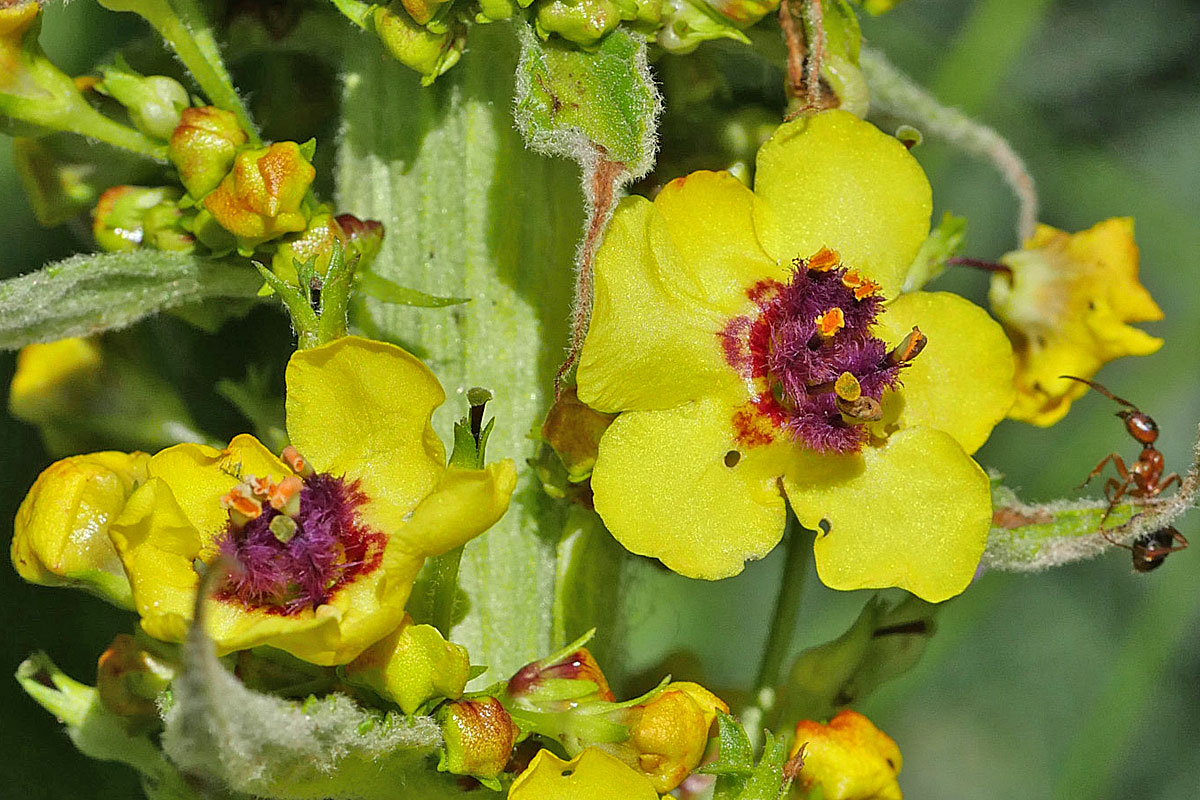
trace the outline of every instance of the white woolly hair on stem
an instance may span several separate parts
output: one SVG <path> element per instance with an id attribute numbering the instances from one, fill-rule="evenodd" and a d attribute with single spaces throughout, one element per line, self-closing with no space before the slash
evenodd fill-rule
<path id="1" fill-rule="evenodd" d="M 1038 199 L 1034 180 L 1020 156 L 997 131 L 971 118 L 962 111 L 945 105 L 901 72 L 879 51 L 864 47 L 860 54 L 860 67 L 869 85 L 872 108 L 910 124 L 926 133 L 939 137 L 970 154 L 988 160 L 1009 186 L 1019 203 L 1017 235 L 1021 244 L 1034 234 L 1038 218 Z"/>

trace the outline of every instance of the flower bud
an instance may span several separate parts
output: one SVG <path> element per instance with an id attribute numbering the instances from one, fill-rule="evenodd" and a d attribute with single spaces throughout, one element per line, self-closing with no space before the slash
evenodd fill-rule
<path id="1" fill-rule="evenodd" d="M 615 698 L 603 673 L 591 653 L 585 647 L 580 647 L 572 652 L 549 663 L 537 662 L 530 663 L 517 672 L 508 682 L 506 691 L 509 696 L 544 711 L 561 711 L 580 704 L 599 701 L 614 702 Z"/>
<path id="2" fill-rule="evenodd" d="M 22 59 L 23 40 L 37 21 L 42 6 L 35 0 L 19 0 L 14 4 L 0 6 L 0 92 L 7 92 L 19 89 L 23 81 L 28 79 L 23 68 Z"/>
<path id="3" fill-rule="evenodd" d="M 377 7 L 374 12 L 373 21 L 376 33 L 391 55 L 399 61 L 422 75 L 422 83 L 426 86 L 457 63 L 465 46 L 465 30 L 457 24 L 445 32 L 435 32 L 417 24 L 400 3 L 394 0 L 389 5 Z"/>
<path id="4" fill-rule="evenodd" d="M 794 758 L 803 747 L 803 765 L 797 777 L 797 785 L 807 793 L 820 786 L 825 800 L 902 800 L 896 777 L 901 767 L 901 755 L 894 741 L 876 727 L 864 715 L 845 709 L 824 725 L 808 720 L 799 721 L 790 757 Z"/>
<path id="5" fill-rule="evenodd" d="M 319 212 L 311 218 L 303 232 L 287 238 L 279 244 L 272 259 L 271 270 L 283 281 L 295 286 L 298 280 L 296 262 L 304 264 L 313 259 L 317 275 L 323 275 L 327 272 L 332 255 L 334 242 L 346 239 L 330 212 Z"/>
<path id="6" fill-rule="evenodd" d="M 133 608 L 130 588 L 121 562 L 107 535 L 108 526 L 121 512 L 137 485 L 146 480 L 149 457 L 146 453 L 123 453 L 110 451 L 70 457 L 56 462 L 41 473 L 19 508 L 16 516 L 10 556 L 16 570 L 27 581 L 41 585 L 74 587 L 87 590 L 121 607 Z"/>
<path id="7" fill-rule="evenodd" d="M 573 482 L 583 481 L 590 475 L 597 457 L 600 439 L 616 416 L 595 411 L 578 400 L 576 387 L 572 386 L 567 388 L 551 407 L 542 428 L 542 435 L 559 456 L 567 470 L 569 480 Z"/>
<path id="8" fill-rule="evenodd" d="M 116 67 L 103 68 L 103 80 L 94 88 L 113 98 L 126 108 L 131 122 L 141 131 L 149 136 L 162 140 L 169 140 L 180 122 L 182 112 L 190 106 L 190 99 L 186 90 L 180 83 L 169 77 L 160 75 L 143 76 L 119 63 Z"/>
<path id="9" fill-rule="evenodd" d="M 27 345 L 18 353 L 16 370 L 10 385 L 9 410 L 16 417 L 32 424 L 46 424 L 60 417 L 79 412 L 81 395 L 87 394 L 99 382 L 103 362 L 101 349 L 94 341 L 80 338 L 70 338 L 52 342 Z"/>
<path id="10" fill-rule="evenodd" d="M 657 800 L 658 794 L 646 778 L 613 756 L 594 748 L 587 748 L 570 761 L 564 761 L 547 750 L 541 750 L 514 782 L 509 793 L 510 800 L 550 800 L 554 798 L 569 798 L 573 800 Z"/>
<path id="11" fill-rule="evenodd" d="M 293 142 L 278 142 L 267 147 L 240 151 L 235 157 L 233 169 L 203 201 L 204 207 L 219 225 L 234 235 L 240 248 L 249 249 L 286 233 L 302 231 L 307 227 L 306 215 L 301 212 L 301 205 L 315 177 L 315 170 L 298 143 Z"/>
<path id="12" fill-rule="evenodd" d="M 710 731 L 718 709 L 727 713 L 729 706 L 699 684 L 685 682 L 673 682 L 651 700 L 627 710 L 626 720 L 629 728 L 629 740 L 618 745 L 605 745 L 604 748 L 645 774 L 659 794 L 674 790 L 698 765 L 706 749 Z"/>
<path id="13" fill-rule="evenodd" d="M 727 38 L 748 43 L 748 38 L 732 22 L 720 18 L 704 0 L 664 0 L 662 15 L 663 23 L 657 34 L 657 43 L 666 50 L 678 54 L 688 53 L 695 49 L 701 42 L 721 38 Z"/>
<path id="14" fill-rule="evenodd" d="M 361 220 L 350 214 L 340 214 L 334 220 L 343 232 L 347 259 L 357 255 L 359 259 L 357 268 L 361 269 L 372 263 L 381 248 L 385 232 L 383 224 L 375 220 Z"/>
<path id="15" fill-rule="evenodd" d="M 109 252 L 136 249 L 144 244 L 150 244 L 158 239 L 154 237 L 147 237 L 146 220 L 151 217 L 156 235 L 166 233 L 174 227 L 180 236 L 189 238 L 177 225 L 178 215 L 171 210 L 177 210 L 176 202 L 181 196 L 181 192 L 171 187 L 125 186 L 112 187 L 101 195 L 93 212 L 93 233 L 98 247 Z M 151 216 L 149 212 L 160 205 L 165 209 Z"/>
<path id="16" fill-rule="evenodd" d="M 415 23 L 423 26 L 430 22 L 443 5 L 450 1 L 448 0 L 401 0 L 404 8 Z"/>
<path id="17" fill-rule="evenodd" d="M 406 613 L 401 625 L 392 633 L 369 648 L 345 667 L 346 681 L 365 685 L 398 704 L 405 714 L 413 714 L 419 707 L 436 698 L 460 699 L 469 676 L 470 664 L 466 648 L 446 641 L 434 626 L 416 624 Z"/>
<path id="18" fill-rule="evenodd" d="M 768 14 L 776 11 L 780 4 L 780 0 L 703 0 L 704 4 L 717 14 L 742 28 L 751 26 Z"/>
<path id="19" fill-rule="evenodd" d="M 489 695 L 445 703 L 439 710 L 437 717 L 443 733 L 444 749 L 438 770 L 463 775 L 469 775 L 485 781 L 494 780 L 503 770 L 509 759 L 517 736 L 519 732 L 511 717 L 499 700 Z"/>
<path id="20" fill-rule="evenodd" d="M 179 123 L 171 135 L 168 150 L 168 158 L 178 171 L 180 180 L 193 198 L 202 198 L 218 186 L 228 173 L 233 164 L 236 151 L 247 143 L 247 136 L 232 113 L 213 106 L 183 109 Z"/>
<path id="21" fill-rule="evenodd" d="M 158 720 L 157 697 L 167 689 L 176 672 L 175 667 L 141 647 L 133 636 L 120 633 L 98 659 L 96 688 L 101 702 L 107 710 L 126 719 L 127 727 L 132 731 L 141 730 Z"/>
<path id="22" fill-rule="evenodd" d="M 547 38 L 552 34 L 556 34 L 569 41 L 586 46 L 596 43 L 606 34 L 617 27 L 621 20 L 621 12 L 615 0 L 543 0 L 538 4 L 535 19 L 535 27 L 540 36 Z"/>

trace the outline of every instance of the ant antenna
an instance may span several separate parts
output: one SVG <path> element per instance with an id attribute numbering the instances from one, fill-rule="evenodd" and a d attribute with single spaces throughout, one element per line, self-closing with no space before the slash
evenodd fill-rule
<path id="1" fill-rule="evenodd" d="M 1085 379 L 1069 375 L 1060 375 L 1059 378 L 1068 379 L 1083 383 L 1113 400 L 1137 413 L 1141 413 L 1139 409 L 1132 403 L 1124 399 L 1117 396 L 1101 384 Z"/>

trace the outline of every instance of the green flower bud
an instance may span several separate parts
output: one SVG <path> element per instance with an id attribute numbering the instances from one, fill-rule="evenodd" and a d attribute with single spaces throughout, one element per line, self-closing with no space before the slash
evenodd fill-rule
<path id="1" fill-rule="evenodd" d="M 700 0 L 706 5 L 722 17 L 734 23 L 741 28 L 749 27 L 768 14 L 776 11 L 780 4 L 780 0 Z"/>
<path id="2" fill-rule="evenodd" d="M 303 264 L 315 259 L 314 268 L 318 275 L 324 275 L 328 269 L 333 250 L 334 242 L 345 238 L 331 214 L 325 210 L 311 217 L 303 232 L 287 238 L 281 242 L 272 258 L 271 270 L 281 279 L 292 285 L 297 285 L 298 278 L 296 268 L 296 262 Z"/>
<path id="3" fill-rule="evenodd" d="M 400 626 L 392 633 L 368 649 L 345 667 L 346 681 L 367 686 L 398 705 L 407 714 L 412 714 L 423 705 L 437 698 L 457 699 L 461 697 L 470 673 L 469 657 L 465 648 L 446 641 L 438 630 L 430 625 L 416 625 L 407 613 Z"/>
<path id="4" fill-rule="evenodd" d="M 131 733 L 143 731 L 157 723 L 159 718 L 156 700 L 169 686 L 176 673 L 176 667 L 143 648 L 132 635 L 119 634 L 98 660 L 96 689 L 101 702 L 108 711 L 123 718 L 126 727 Z"/>
<path id="5" fill-rule="evenodd" d="M 402 5 L 414 22 L 423 26 L 430 22 L 441 8 L 451 0 L 401 0 Z"/>
<path id="6" fill-rule="evenodd" d="M 479 0 L 480 13 L 476 16 L 476 21 L 485 23 L 510 19 L 519 7 L 515 0 Z M 529 4 L 521 3 L 521 8 Z"/>
<path id="7" fill-rule="evenodd" d="M 427 85 L 457 63 L 465 46 L 465 29 L 456 23 L 451 29 L 441 32 L 435 32 L 417 24 L 400 3 L 394 1 L 388 5 L 376 8 L 373 17 L 374 30 L 391 55 L 399 61 L 422 75 L 422 84 Z"/>
<path id="8" fill-rule="evenodd" d="M 657 43 L 666 50 L 678 54 L 688 53 L 695 49 L 701 42 L 721 38 L 729 38 L 749 44 L 749 40 L 732 21 L 722 20 L 704 0 L 664 0 L 662 13 L 663 25 L 658 34 Z"/>
<path id="9" fill-rule="evenodd" d="M 455 774 L 474 776 L 484 782 L 495 780 L 507 764 L 519 731 L 502 704 L 495 697 L 482 696 L 444 704 L 437 715 L 445 743 L 438 769 Z"/>
<path id="10" fill-rule="evenodd" d="M 218 224 L 234 235 L 240 250 L 251 250 L 257 245 L 290 232 L 298 232 L 307 228 L 308 220 L 300 208 L 315 177 L 315 170 L 301 146 L 294 142 L 277 142 L 267 147 L 241 151 L 235 157 L 233 169 L 203 201 L 203 206 Z"/>
<path id="11" fill-rule="evenodd" d="M 247 141 L 247 136 L 238 123 L 235 114 L 209 106 L 183 109 L 179 123 L 171 135 L 168 151 L 168 158 L 178 171 L 182 183 L 193 198 L 201 198 L 216 188 L 229 172 L 237 152 Z"/>
<path id="12" fill-rule="evenodd" d="M 357 269 L 362 269 L 373 262 L 382 246 L 384 234 L 384 226 L 376 220 L 361 220 L 351 214 L 341 214 L 334 219 L 343 232 L 347 259 L 357 255 L 359 259 Z"/>
<path id="13" fill-rule="evenodd" d="M 547 38 L 552 34 L 556 34 L 569 41 L 585 46 L 595 44 L 606 34 L 618 26 L 622 18 L 621 12 L 615 0 L 543 0 L 538 5 L 535 18 L 535 27 L 541 38 Z"/>
<path id="14" fill-rule="evenodd" d="M 177 252 L 192 252 L 195 248 L 195 239 L 183 226 L 183 212 L 176 202 L 165 201 L 149 209 L 143 219 L 144 236 L 142 241 L 145 245 L 157 250 Z"/>
<path id="15" fill-rule="evenodd" d="M 126 107 L 131 121 L 142 132 L 157 139 L 169 140 L 180 121 L 182 112 L 190 106 L 190 98 L 185 88 L 172 78 L 160 75 L 143 76 L 119 62 L 116 66 L 103 68 L 103 80 L 94 87 L 102 93 L 110 96 Z"/>
<path id="16" fill-rule="evenodd" d="M 177 224 L 178 215 L 171 216 L 182 193 L 171 187 L 117 186 L 103 192 L 93 212 L 93 232 L 97 245 L 102 249 L 109 252 L 132 250 L 144 245 L 157 246 L 147 239 L 146 222 L 152 209 L 161 206 L 166 210 L 153 215 L 154 234 L 169 234 L 170 229 Z M 178 229 L 179 235 L 186 236 L 182 229 Z"/>

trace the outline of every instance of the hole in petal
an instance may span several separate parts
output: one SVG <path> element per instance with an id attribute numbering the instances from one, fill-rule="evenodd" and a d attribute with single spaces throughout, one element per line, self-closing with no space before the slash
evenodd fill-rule
<path id="1" fill-rule="evenodd" d="M 737 466 L 741 458 L 741 453 L 736 450 L 730 450 L 725 455 L 723 460 L 725 465 L 730 468 Z"/>
<path id="2" fill-rule="evenodd" d="M 565 777 L 569 777 L 573 775 L 573 769 L 566 769 L 561 772 L 561 776 L 565 778 Z"/>

